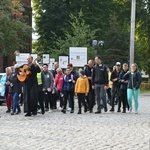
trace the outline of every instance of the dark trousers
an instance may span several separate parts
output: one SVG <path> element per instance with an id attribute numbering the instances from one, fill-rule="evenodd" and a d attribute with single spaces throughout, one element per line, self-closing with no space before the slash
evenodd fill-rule
<path id="1" fill-rule="evenodd" d="M 104 108 L 107 109 L 106 96 L 106 92 L 104 88 L 105 85 L 103 84 L 95 84 L 95 93 L 97 101 L 98 108 L 96 109 L 99 111 L 101 111 L 101 99 L 103 102 Z"/>
<path id="2" fill-rule="evenodd" d="M 9 93 L 9 86 L 6 85 L 6 87 L 5 91 L 6 89 L 5 93 L 6 103 L 8 111 L 9 110 L 11 110 L 12 104 L 12 98 L 10 94 Z"/>
<path id="3" fill-rule="evenodd" d="M 127 89 L 121 89 L 120 92 L 121 100 L 123 104 L 123 110 L 125 111 L 127 107 L 129 110 L 129 106 L 127 100 Z"/>
<path id="4" fill-rule="evenodd" d="M 89 103 L 89 110 L 93 111 L 92 110 L 95 104 L 95 93 L 94 89 L 91 88 L 88 95 Z"/>
<path id="5" fill-rule="evenodd" d="M 120 109 L 121 105 L 120 92 L 119 88 L 114 86 L 113 85 L 111 92 L 111 104 L 113 111 L 114 109 L 114 104 L 116 96 L 118 97 L 118 109 Z"/>
<path id="6" fill-rule="evenodd" d="M 79 111 L 81 111 L 81 104 L 82 102 L 84 106 L 84 110 L 88 109 L 87 108 L 85 100 L 85 93 L 79 93 L 77 94 L 78 98 L 78 103 Z"/>
<path id="7" fill-rule="evenodd" d="M 58 95 L 60 102 L 60 106 L 62 109 L 63 105 L 63 96 L 61 92 L 59 91 L 58 90 Z"/>
<path id="8" fill-rule="evenodd" d="M 57 93 L 53 93 L 52 96 L 52 105 L 53 109 L 57 109 L 57 101 L 58 97 Z"/>
<path id="9" fill-rule="evenodd" d="M 52 93 L 51 92 L 45 92 L 44 97 L 45 97 L 45 108 L 48 109 L 50 108 L 50 109 L 53 109 Z M 50 105 L 48 106 L 48 105 Z M 50 106 L 50 107 L 49 107 Z"/>
<path id="10" fill-rule="evenodd" d="M 71 104 L 71 108 L 72 112 L 74 109 L 74 91 L 64 91 L 64 110 L 66 110 L 67 103 L 68 97 L 69 95 L 70 97 Z"/>
<path id="11" fill-rule="evenodd" d="M 108 99 L 109 99 L 108 103 L 112 102 L 111 101 L 111 88 L 108 88 L 107 91 Z"/>
<path id="12" fill-rule="evenodd" d="M 44 94 L 41 90 L 39 93 L 38 91 L 38 99 L 40 107 L 42 112 L 44 112 Z"/>
<path id="13" fill-rule="evenodd" d="M 28 111 L 26 112 L 28 112 L 31 113 L 29 112 L 37 113 L 37 106 L 38 94 L 37 90 L 34 91 L 33 87 L 32 90 L 28 90 L 28 97 L 27 101 L 28 107 Z M 36 92 L 35 93 L 35 91 L 36 91 Z"/>

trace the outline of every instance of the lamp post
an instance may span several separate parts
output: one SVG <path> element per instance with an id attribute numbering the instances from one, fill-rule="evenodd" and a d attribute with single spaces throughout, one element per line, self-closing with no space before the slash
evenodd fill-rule
<path id="1" fill-rule="evenodd" d="M 135 30 L 135 19 L 136 5 L 136 0 L 132 0 L 131 11 L 131 24 L 130 39 L 130 67 L 131 65 L 134 61 L 134 44 Z"/>
<path id="2" fill-rule="evenodd" d="M 92 46 L 97 48 L 97 51 L 96 53 L 98 56 L 99 52 L 99 47 L 103 47 L 104 43 L 104 41 L 93 40 L 92 42 Z"/>

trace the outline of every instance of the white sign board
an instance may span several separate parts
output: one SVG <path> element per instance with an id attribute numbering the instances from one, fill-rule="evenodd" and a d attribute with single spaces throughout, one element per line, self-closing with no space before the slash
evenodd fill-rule
<path id="1" fill-rule="evenodd" d="M 50 54 L 43 54 L 43 65 L 44 63 L 49 64 L 49 58 L 50 60 L 49 55 Z"/>
<path id="2" fill-rule="evenodd" d="M 28 64 L 27 63 L 27 59 L 28 55 L 31 55 L 29 53 L 18 53 L 16 56 L 16 61 L 18 65 Z M 32 58 L 33 56 L 33 60 L 35 60 L 37 58 L 37 54 L 31 54 Z"/>
<path id="3" fill-rule="evenodd" d="M 55 58 L 50 58 L 49 61 L 49 65 L 48 70 L 54 70 L 54 68 Z"/>
<path id="4" fill-rule="evenodd" d="M 23 62 L 27 61 L 27 56 L 30 54 L 28 53 L 20 53 L 16 54 L 16 62 L 20 62 L 23 61 Z"/>
<path id="5" fill-rule="evenodd" d="M 59 67 L 62 68 L 67 68 L 68 62 L 68 56 L 59 56 Z"/>
<path id="6" fill-rule="evenodd" d="M 68 61 L 74 65 L 72 66 L 79 67 L 83 67 L 86 63 L 87 65 L 87 47 L 70 47 L 69 50 L 69 55 L 70 61 Z"/>

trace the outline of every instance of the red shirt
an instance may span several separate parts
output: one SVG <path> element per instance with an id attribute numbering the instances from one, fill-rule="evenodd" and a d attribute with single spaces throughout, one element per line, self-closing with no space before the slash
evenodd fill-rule
<path id="1" fill-rule="evenodd" d="M 63 79 L 64 75 L 63 73 L 59 74 L 56 74 L 55 78 L 55 82 L 57 90 L 60 91 L 62 90 L 63 83 Z"/>

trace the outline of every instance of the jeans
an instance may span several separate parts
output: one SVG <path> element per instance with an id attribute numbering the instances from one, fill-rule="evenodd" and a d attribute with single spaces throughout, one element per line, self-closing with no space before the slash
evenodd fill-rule
<path id="1" fill-rule="evenodd" d="M 99 111 L 101 111 L 102 107 L 101 109 L 101 99 L 103 102 L 104 108 L 107 109 L 106 98 L 106 90 L 104 88 L 105 85 L 103 84 L 95 84 L 95 94 L 97 101 L 98 108 L 96 109 Z"/>
<path id="2" fill-rule="evenodd" d="M 132 107 L 132 97 L 134 97 L 135 110 L 137 111 L 138 109 L 138 104 L 139 106 L 138 101 L 138 97 L 140 90 L 141 89 L 127 89 L 127 93 L 128 101 L 129 106 Z"/>
<path id="3" fill-rule="evenodd" d="M 19 112 L 20 111 L 19 100 L 19 93 L 12 93 L 12 97 L 13 105 L 13 110 L 12 108 L 13 112 L 16 112 L 16 108 Z"/>
<path id="4" fill-rule="evenodd" d="M 74 111 L 74 91 L 64 91 L 64 110 L 66 110 L 67 102 L 69 96 L 70 96 L 70 100 L 72 105 L 71 106 L 71 110 Z"/>

